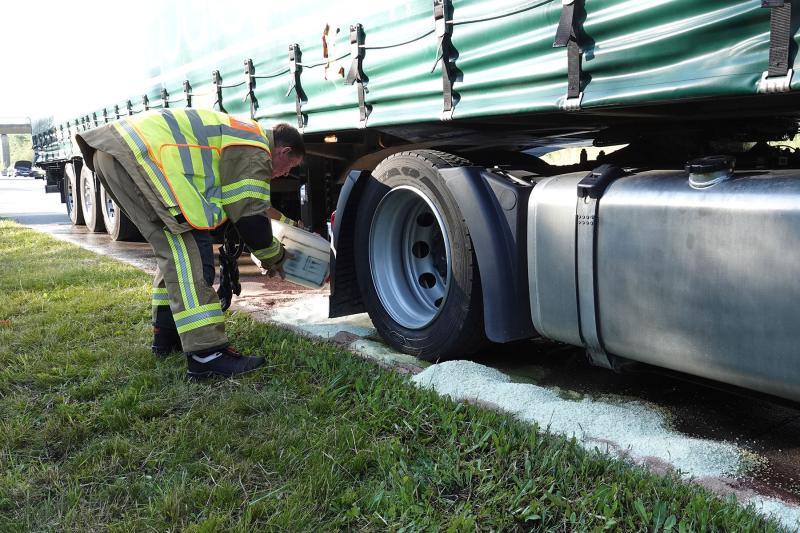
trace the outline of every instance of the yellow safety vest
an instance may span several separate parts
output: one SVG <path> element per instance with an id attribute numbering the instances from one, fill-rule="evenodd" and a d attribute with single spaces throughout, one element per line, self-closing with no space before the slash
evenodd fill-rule
<path id="1" fill-rule="evenodd" d="M 212 229 L 221 225 L 228 219 L 223 206 L 247 198 L 269 200 L 269 184 L 265 180 L 243 177 L 230 185 L 222 186 L 219 174 L 219 162 L 222 151 L 231 146 L 251 146 L 271 152 L 263 130 L 256 121 L 242 122 L 227 114 L 210 110 L 188 109 L 162 109 L 149 111 L 122 119 L 114 123 L 115 129 L 122 137 L 168 209 L 174 214 L 182 213 L 189 224 L 196 229 Z"/>

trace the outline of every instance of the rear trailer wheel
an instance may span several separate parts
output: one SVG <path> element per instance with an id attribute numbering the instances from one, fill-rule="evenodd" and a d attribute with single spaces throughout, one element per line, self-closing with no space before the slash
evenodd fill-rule
<path id="1" fill-rule="evenodd" d="M 79 178 L 76 173 L 73 163 L 67 163 L 64 168 L 64 175 L 65 201 L 68 215 L 73 225 L 83 225 L 84 221 L 83 210 L 81 204 L 79 192 Z"/>
<path id="2" fill-rule="evenodd" d="M 137 228 L 120 208 L 104 187 L 100 184 L 100 204 L 102 211 L 102 216 L 106 230 L 114 241 L 127 241 L 140 240 L 141 236 Z"/>
<path id="3" fill-rule="evenodd" d="M 420 150 L 394 154 L 379 164 L 364 192 L 356 222 L 356 273 L 367 311 L 380 334 L 395 348 L 430 362 L 470 353 L 479 348 L 484 338 L 482 301 L 478 268 L 470 236 L 459 208 L 437 169 L 470 164 L 465 160 L 439 151 Z"/>
<path id="4" fill-rule="evenodd" d="M 105 231 L 105 226 L 101 206 L 99 189 L 96 185 L 94 174 L 87 165 L 83 165 L 80 174 L 80 199 L 86 227 L 93 232 L 101 232 Z"/>

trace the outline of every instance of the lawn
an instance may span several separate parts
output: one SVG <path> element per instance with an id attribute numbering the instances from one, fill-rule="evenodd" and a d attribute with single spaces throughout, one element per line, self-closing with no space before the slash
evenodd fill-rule
<path id="1" fill-rule="evenodd" d="M 231 340 L 242 352 L 266 354 L 268 366 L 241 379 L 195 383 L 184 380 L 185 362 L 178 354 L 160 362 L 150 354 L 150 277 L 134 268 L 5 221 L 0 223 L 0 531 L 477 531 L 776 531 L 780 528 L 730 500 L 720 500 L 700 488 L 583 449 L 572 441 L 479 406 L 454 402 L 413 386 L 406 376 L 380 368 L 343 350 L 234 313 L 227 321 Z"/>

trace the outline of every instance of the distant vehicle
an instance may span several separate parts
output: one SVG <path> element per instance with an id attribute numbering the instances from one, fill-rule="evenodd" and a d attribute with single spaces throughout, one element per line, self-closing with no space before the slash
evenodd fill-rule
<path id="1" fill-rule="evenodd" d="M 31 161 L 20 160 L 20 161 L 15 162 L 12 172 L 11 176 L 16 176 L 29 177 L 34 175 L 33 170 L 33 165 Z"/>

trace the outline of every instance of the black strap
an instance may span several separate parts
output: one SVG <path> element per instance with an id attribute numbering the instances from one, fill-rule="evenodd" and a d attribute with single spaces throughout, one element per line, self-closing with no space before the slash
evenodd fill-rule
<path id="1" fill-rule="evenodd" d="M 289 47 L 290 72 L 293 74 L 293 83 L 286 95 L 288 96 L 294 89 L 296 97 L 296 111 L 298 128 L 302 129 L 306 123 L 302 112 L 303 94 L 301 83 L 301 75 L 302 71 L 301 60 L 301 52 L 298 44 L 294 44 Z"/>
<path id="2" fill-rule="evenodd" d="M 366 77 L 363 71 L 363 59 L 365 54 L 364 43 L 365 39 L 362 24 L 350 25 L 350 35 L 351 55 L 352 59 L 351 66 L 345 81 L 346 84 L 351 85 L 358 82 L 358 95 L 360 114 L 360 121 L 362 125 L 365 125 L 372 106 L 368 106 L 365 101 L 366 90 L 365 85 Z"/>
<path id="3" fill-rule="evenodd" d="M 574 36 L 573 22 L 574 20 L 575 2 L 562 6 L 561 18 L 559 22 L 553 47 L 565 47 L 570 39 L 569 38 Z"/>
<path id="4" fill-rule="evenodd" d="M 770 34 L 770 51 L 768 77 L 782 77 L 788 75 L 789 65 L 789 56 L 791 40 L 791 0 L 762 0 L 762 7 L 771 9 Z"/>
<path id="5" fill-rule="evenodd" d="M 573 0 L 570 4 L 563 4 L 561 16 L 553 45 L 554 48 L 566 47 L 568 54 L 568 84 L 567 97 L 570 99 L 579 98 L 581 90 L 581 80 L 582 58 L 581 50 L 578 43 L 575 19 L 576 3 L 582 0 Z"/>
<path id="6" fill-rule="evenodd" d="M 192 107 L 192 88 L 189 80 L 185 80 L 183 83 L 183 88 L 185 96 L 186 107 Z"/>
<path id="7" fill-rule="evenodd" d="M 611 369 L 614 367 L 614 357 L 606 352 L 601 338 L 597 283 L 597 255 L 596 251 L 598 210 L 600 199 L 609 185 L 616 179 L 624 175 L 624 170 L 612 165 L 602 165 L 585 177 L 578 185 L 577 192 L 575 249 L 577 301 L 578 305 L 580 334 L 591 362 L 596 365 Z"/>
<path id="8" fill-rule="evenodd" d="M 255 114 L 258 108 L 258 101 L 255 95 L 256 81 L 254 64 L 252 59 L 247 59 L 244 64 L 245 67 L 244 72 L 247 79 L 248 92 L 245 98 L 250 100 L 250 113 L 251 119 L 255 119 Z"/>
<path id="9" fill-rule="evenodd" d="M 223 245 L 219 249 L 220 275 L 220 281 L 217 293 L 220 300 L 221 307 L 223 311 L 227 310 L 231 305 L 233 295 L 240 295 L 241 291 L 241 284 L 239 280 L 238 258 L 241 256 L 244 246 L 241 238 L 233 223 L 229 223 L 225 225 Z"/>
<path id="10" fill-rule="evenodd" d="M 441 59 L 442 65 L 443 99 L 443 115 L 451 117 L 454 106 L 453 87 L 456 74 L 456 70 L 452 60 L 453 54 L 453 49 L 451 40 L 452 32 L 452 25 L 449 20 L 452 14 L 452 7 L 451 0 L 433 0 L 435 27 L 438 41 L 437 52 L 437 62 Z"/>
<path id="11" fill-rule="evenodd" d="M 219 111 L 227 114 L 227 110 L 224 108 L 223 101 L 223 97 L 222 78 L 220 73 L 217 69 L 212 72 L 212 82 L 215 87 L 216 96 L 216 100 L 215 104 L 219 106 Z"/>

